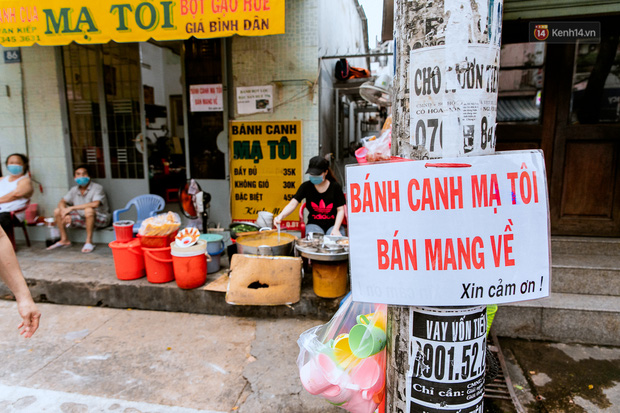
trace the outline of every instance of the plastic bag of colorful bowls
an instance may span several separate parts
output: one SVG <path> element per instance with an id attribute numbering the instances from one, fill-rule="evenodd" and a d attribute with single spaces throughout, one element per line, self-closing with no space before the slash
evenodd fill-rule
<path id="1" fill-rule="evenodd" d="M 310 393 L 318 396 L 352 413 L 373 413 L 383 401 L 385 385 L 386 351 L 386 327 L 387 305 L 353 302 L 350 296 L 327 324 L 311 328 L 300 335 L 298 342 L 300 352 L 297 362 L 303 387 Z"/>

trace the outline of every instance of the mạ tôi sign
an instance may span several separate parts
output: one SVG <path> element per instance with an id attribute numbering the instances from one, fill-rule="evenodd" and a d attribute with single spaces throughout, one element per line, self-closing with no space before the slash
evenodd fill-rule
<path id="1" fill-rule="evenodd" d="M 398 305 L 462 306 L 514 302 L 549 296 L 550 262 L 547 186 L 542 151 L 509 151 L 492 155 L 435 160 L 347 166 L 347 187 L 351 277 L 353 300 Z"/>
<path id="2" fill-rule="evenodd" d="M 127 0 L 122 2 L 107 0 L 86 3 L 64 0 L 44 0 L 18 1 L 0 0 L 0 44 L 6 47 L 30 46 L 36 43 L 40 45 L 65 45 L 74 41 L 81 44 L 95 44 L 106 43 L 111 40 L 118 42 L 142 42 L 152 38 L 156 40 L 183 40 L 193 36 L 200 39 L 226 37 L 236 34 L 244 36 L 260 36 L 285 33 L 285 0 L 181 0 L 177 1 L 163 0 L 150 1 L 142 0 Z"/>
<path id="3" fill-rule="evenodd" d="M 301 136 L 302 138 L 301 121 L 231 121 L 229 127 L 231 186 L 231 213 L 233 221 L 255 221 L 259 211 L 268 211 L 277 216 L 293 197 L 302 181 L 304 171 L 302 167 Z M 298 208 L 282 224 L 285 229 L 299 229 Z"/>

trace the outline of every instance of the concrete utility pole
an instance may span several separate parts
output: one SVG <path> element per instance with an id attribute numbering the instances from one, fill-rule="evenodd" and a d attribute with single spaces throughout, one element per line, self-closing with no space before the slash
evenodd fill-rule
<path id="1" fill-rule="evenodd" d="M 392 150 L 395 155 L 410 159 L 425 159 L 490 154 L 495 151 L 495 131 L 502 9 L 502 0 L 396 0 L 394 34 L 396 57 L 396 69 L 394 85 Z M 388 353 L 386 399 L 386 412 L 481 412 L 484 386 L 484 360 L 474 370 L 463 367 L 472 353 L 467 353 L 472 349 L 459 349 L 455 342 L 430 346 L 419 346 L 414 326 L 410 325 L 415 313 L 420 319 L 446 316 L 456 320 L 484 315 L 485 306 L 459 309 L 399 307 L 390 306 L 388 317 Z M 475 356 L 484 358 L 486 348 L 478 348 Z M 466 389 L 476 388 L 475 398 Z M 445 360 L 441 366 L 430 358 Z M 456 349 L 456 364 L 451 361 Z M 455 371 L 446 371 L 455 366 Z"/>

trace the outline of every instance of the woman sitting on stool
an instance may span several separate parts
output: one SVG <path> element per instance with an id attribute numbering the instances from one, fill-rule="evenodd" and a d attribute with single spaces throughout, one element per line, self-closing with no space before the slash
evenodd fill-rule
<path id="1" fill-rule="evenodd" d="M 297 192 L 279 215 L 274 218 L 274 224 L 279 227 L 282 220 L 294 211 L 302 200 L 306 198 L 306 206 L 309 212 L 306 228 L 306 233 L 318 233 L 336 236 L 347 235 L 341 225 L 345 215 L 345 198 L 342 189 L 329 169 L 329 162 L 323 158 L 316 156 L 310 159 L 308 169 L 306 173 L 310 175 L 309 181 L 302 183 Z"/>

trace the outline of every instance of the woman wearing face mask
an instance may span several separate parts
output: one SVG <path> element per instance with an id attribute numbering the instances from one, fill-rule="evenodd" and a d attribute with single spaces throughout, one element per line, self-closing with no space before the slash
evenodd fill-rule
<path id="1" fill-rule="evenodd" d="M 8 172 L 8 176 L 0 178 L 0 224 L 6 233 L 12 240 L 13 232 L 13 220 L 10 212 L 22 210 L 27 206 L 29 198 L 33 195 L 33 189 L 30 177 L 28 176 L 29 162 L 28 158 L 22 154 L 15 153 L 8 156 L 6 160 L 6 168 Z M 18 219 L 23 219 L 23 217 L 18 216 Z"/>
<path id="2" fill-rule="evenodd" d="M 306 206 L 309 212 L 306 227 L 306 233 L 319 233 L 337 236 L 345 235 L 345 231 L 341 226 L 345 213 L 345 198 L 342 189 L 329 169 L 329 162 L 320 156 L 311 157 L 306 173 L 310 175 L 310 179 L 302 184 L 293 198 L 280 214 L 274 218 L 274 224 L 279 227 L 282 220 L 294 211 L 302 200 L 306 198 Z"/>

